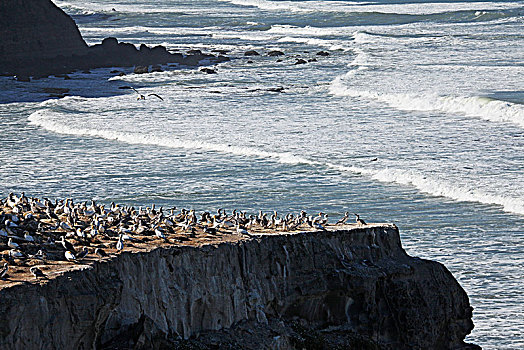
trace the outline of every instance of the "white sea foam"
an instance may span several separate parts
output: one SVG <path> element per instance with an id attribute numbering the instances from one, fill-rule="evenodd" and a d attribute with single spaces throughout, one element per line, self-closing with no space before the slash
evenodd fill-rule
<path id="1" fill-rule="evenodd" d="M 45 108 L 39 111 L 32 113 L 29 117 L 30 124 L 38 126 L 55 133 L 83 136 L 97 137 L 132 144 L 153 145 L 170 148 L 178 148 L 191 150 L 195 149 L 257 158 L 270 159 L 285 164 L 304 164 L 364 175 L 378 181 L 413 186 L 422 192 L 437 196 L 443 196 L 454 200 L 475 202 L 499 205 L 506 211 L 520 214 L 524 214 L 524 201 L 520 199 L 490 194 L 474 188 L 466 188 L 440 179 L 434 174 L 429 175 L 406 170 L 388 168 L 382 169 L 367 168 L 359 166 L 345 166 L 332 163 L 313 160 L 288 152 L 280 152 L 266 151 L 251 147 L 244 147 L 181 139 L 174 137 L 155 136 L 136 132 L 127 132 L 97 128 L 79 127 L 77 123 L 64 123 L 61 114 Z M 44 106 L 50 106 L 55 103 L 50 101 L 40 104 Z M 69 100 L 78 99 L 70 96 Z"/>
<path id="2" fill-rule="evenodd" d="M 445 197 L 458 201 L 476 202 L 486 204 L 493 204 L 501 206 L 504 211 L 520 214 L 524 214 L 524 200 L 521 198 L 515 198 L 487 193 L 476 188 L 467 188 L 463 186 L 458 186 L 446 180 L 439 179 L 435 174 L 430 175 L 408 170 L 392 169 L 388 168 L 379 170 L 374 170 L 356 167 L 348 167 L 328 164 L 333 168 L 343 171 L 348 171 L 354 173 L 360 173 L 378 181 L 413 186 L 423 193 Z"/>
<path id="3" fill-rule="evenodd" d="M 305 2 L 291 1 L 246 0 L 222 0 L 236 5 L 254 7 L 264 10 L 273 11 L 284 10 L 294 12 L 344 12 L 348 13 L 365 12 L 376 12 L 392 14 L 400 14 L 423 15 L 458 11 L 475 10 L 481 11 L 490 10 L 500 10 L 517 8 L 522 5 L 518 2 L 499 3 L 485 2 L 480 2 L 476 3 L 466 2 L 447 3 L 437 2 L 433 3 L 429 2 L 420 3 L 388 4 L 371 4 L 367 2 L 327 1 L 309 1 Z"/>
<path id="4" fill-rule="evenodd" d="M 424 93 L 420 94 L 394 93 L 383 93 L 352 88 L 346 84 L 344 76 L 339 76 L 330 84 L 330 92 L 335 95 L 340 96 L 346 96 L 376 100 L 386 103 L 392 107 L 402 110 L 427 111 L 441 111 L 446 113 L 461 114 L 467 116 L 476 117 L 495 122 L 509 122 L 524 128 L 524 105 L 484 97 L 476 96 L 469 97 L 463 96 L 442 96 L 434 94 Z"/>
<path id="5" fill-rule="evenodd" d="M 178 139 L 174 137 L 163 137 L 148 135 L 132 132 L 125 132 L 92 128 L 84 128 L 64 123 L 60 117 L 53 117 L 53 113 L 48 110 L 41 110 L 31 114 L 28 119 L 31 125 L 39 126 L 49 131 L 61 134 L 96 137 L 123 142 L 130 144 L 154 145 L 171 148 L 194 149 L 198 149 L 208 151 L 212 151 L 243 156 L 266 158 L 274 159 L 281 163 L 288 164 L 316 164 L 318 163 L 290 153 L 286 153 L 270 152 L 248 147 L 242 147 L 209 143 L 205 142 Z"/>

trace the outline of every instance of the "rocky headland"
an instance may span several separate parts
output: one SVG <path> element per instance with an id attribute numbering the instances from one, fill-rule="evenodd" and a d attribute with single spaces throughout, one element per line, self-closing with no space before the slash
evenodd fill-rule
<path id="1" fill-rule="evenodd" d="M 105 38 L 101 44 L 88 46 L 83 39 L 73 19 L 49 0 L 6 0 L 0 2 L 0 75 L 16 75 L 19 80 L 28 80 L 29 76 L 44 77 L 53 74 L 64 74 L 77 70 L 86 70 L 95 68 L 108 67 L 145 66 L 172 63 L 191 66 L 202 64 L 218 63 L 228 61 L 227 57 L 221 55 L 205 54 L 197 50 L 185 54 L 179 53 L 172 53 L 162 46 L 149 47 L 143 44 L 138 49 L 132 44 L 119 42 L 114 38 Z"/>
<path id="2" fill-rule="evenodd" d="M 269 220 L 264 213 L 248 217 L 242 212 L 209 214 L 204 212 L 198 220 L 195 212 L 186 210 L 166 212 L 161 209 L 78 203 L 68 200 L 55 202 L 11 195 L 1 205 L 0 241 L 4 267 L 0 277 L 0 349 L 392 349 L 478 349 L 463 341 L 473 328 L 471 307 L 466 293 L 442 264 L 408 256 L 402 247 L 397 226 L 390 224 L 367 224 L 362 222 L 330 224 L 322 214 L 309 216 L 303 213 L 281 217 L 275 212 Z"/>

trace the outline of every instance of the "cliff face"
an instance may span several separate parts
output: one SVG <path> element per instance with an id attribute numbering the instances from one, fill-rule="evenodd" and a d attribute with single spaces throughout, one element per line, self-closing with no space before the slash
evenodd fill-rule
<path id="1" fill-rule="evenodd" d="M 322 329 L 323 344 L 355 344 L 355 339 L 370 349 L 388 348 L 403 349 L 451 349 L 464 347 L 463 339 L 473 328 L 468 297 L 447 269 L 439 263 L 409 257 L 402 249 L 397 228 L 389 225 L 337 231 L 257 236 L 234 243 L 224 243 L 216 246 L 159 248 L 143 253 L 123 253 L 107 261 L 93 263 L 55 277 L 43 284 L 26 284 L 0 290 L 0 349 L 64 349 L 119 348 L 158 348 L 160 342 L 182 342 L 188 338 L 200 335 L 202 348 L 209 346 L 231 346 L 244 327 L 246 340 L 237 346 L 250 348 L 248 338 L 261 347 L 284 349 L 311 345 L 308 337 Z"/>
<path id="2" fill-rule="evenodd" d="M 49 0 L 1 0 L 0 5 L 0 61 L 6 62 L 27 61 L 35 59 L 42 59 L 55 57 L 60 55 L 65 56 L 70 56 L 74 54 L 83 54 L 87 47 L 74 21 L 65 13 Z"/>

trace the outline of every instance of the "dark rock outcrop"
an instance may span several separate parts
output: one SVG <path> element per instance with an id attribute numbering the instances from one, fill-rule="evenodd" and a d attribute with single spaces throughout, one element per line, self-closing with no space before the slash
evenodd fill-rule
<path id="1" fill-rule="evenodd" d="M 53 74 L 61 74 L 70 72 L 74 70 L 87 70 L 93 68 L 120 66 L 144 66 L 160 64 L 175 63 L 194 66 L 205 60 L 210 63 L 217 63 L 227 61 L 227 57 L 201 53 L 199 50 L 185 56 L 179 53 L 170 53 L 164 46 L 156 46 L 151 48 L 143 44 L 137 49 L 133 44 L 125 43 L 119 43 L 116 38 L 106 38 L 100 44 L 89 47 L 82 38 L 76 25 L 72 19 L 49 0 L 2 0 L 0 4 L 0 75 L 15 75 L 23 77 L 32 76 L 41 77 Z"/>
<path id="2" fill-rule="evenodd" d="M 440 263 L 409 257 L 402 248 L 397 227 L 391 225 L 369 225 L 362 228 L 347 228 L 332 232 L 326 231 L 254 236 L 237 242 L 197 247 L 179 246 L 157 248 L 147 252 L 125 252 L 103 262 L 93 262 L 57 276 L 43 284 L 20 284 L 0 290 L 0 349 L 40 349 L 47 348 L 80 349 L 102 348 L 113 349 L 181 348 L 290 349 L 457 349 L 476 348 L 464 343 L 464 338 L 473 329 L 472 312 L 467 295 L 447 269 Z"/>
<path id="3" fill-rule="evenodd" d="M 244 55 L 245 56 L 258 56 L 260 55 L 257 51 L 253 50 L 249 50 L 245 52 Z"/>
<path id="4" fill-rule="evenodd" d="M 281 51 L 275 50 L 272 50 L 267 53 L 268 56 L 273 57 L 278 56 L 282 56 L 285 54 Z"/>

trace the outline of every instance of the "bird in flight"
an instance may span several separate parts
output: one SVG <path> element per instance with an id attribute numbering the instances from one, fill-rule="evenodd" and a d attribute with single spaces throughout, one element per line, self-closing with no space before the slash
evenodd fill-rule
<path id="1" fill-rule="evenodd" d="M 146 98 L 146 96 L 142 94 L 133 87 L 131 86 L 121 86 L 123 87 L 119 87 L 119 89 L 130 89 L 134 91 L 138 94 L 137 100 L 145 100 Z M 147 94 L 147 96 L 154 96 L 163 101 L 165 100 L 159 95 L 155 93 L 149 93 L 151 94 Z"/>

